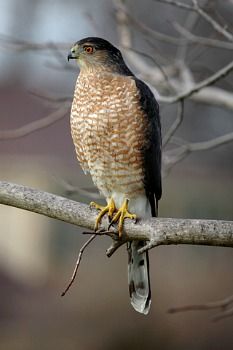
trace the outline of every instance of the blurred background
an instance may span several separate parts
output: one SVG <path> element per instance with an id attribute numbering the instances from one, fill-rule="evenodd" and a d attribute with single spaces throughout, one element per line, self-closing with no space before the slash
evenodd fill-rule
<path id="1" fill-rule="evenodd" d="M 116 252 L 111 259 L 106 258 L 105 251 L 110 244 L 110 238 L 98 238 L 88 249 L 83 258 L 77 279 L 69 292 L 64 298 L 59 297 L 71 274 L 79 250 L 86 238 L 77 227 L 14 208 L 0 206 L 0 349 L 8 350 L 33 349 L 175 349 L 232 349 L 233 344 L 232 317 L 215 323 L 211 321 L 217 310 L 180 313 L 171 315 L 167 311 L 170 307 L 188 304 L 197 304 L 222 299 L 233 293 L 233 280 L 232 275 L 233 257 L 231 248 L 187 246 L 169 246 L 159 247 L 150 251 L 152 295 L 152 307 L 149 315 L 145 317 L 135 312 L 130 305 L 127 282 L 127 258 L 125 246 Z M 214 30 L 212 26 L 195 12 L 153 0 L 138 1 L 76 0 L 1 0 L 0 8 L 0 179 L 30 186 L 88 203 L 93 199 L 94 188 L 90 178 L 84 175 L 77 161 L 70 135 L 69 110 L 78 69 L 72 61 L 68 66 L 66 59 L 68 50 L 73 43 L 86 36 L 100 36 L 121 47 L 131 69 L 162 96 L 175 95 L 186 87 L 181 77 L 184 72 L 189 72 L 189 82 L 202 80 L 224 67 L 232 58 L 232 50 L 193 42 L 173 42 L 155 35 L 159 32 L 179 40 L 182 34 L 177 23 L 196 35 L 225 43 L 228 39 Z M 232 73 L 216 84 L 230 101 L 228 105 L 219 103 L 214 98 L 208 103 L 192 99 L 185 101 L 183 121 L 164 151 L 164 168 L 163 195 L 160 205 L 160 217 L 199 218 L 233 220 L 232 194 L 233 142 L 225 143 L 217 147 L 190 153 L 183 157 L 170 158 L 171 153 L 186 142 L 190 143 L 207 141 L 229 133 L 233 131 L 232 110 L 233 88 Z M 232 34 L 233 1 L 199 1 L 201 7 Z M 162 134 L 166 135 L 176 117 L 177 106 L 161 103 Z M 51 113 L 55 113 L 56 122 L 49 122 L 47 127 L 35 127 L 35 122 L 51 117 Z M 193 7 L 193 1 L 182 1 Z"/>

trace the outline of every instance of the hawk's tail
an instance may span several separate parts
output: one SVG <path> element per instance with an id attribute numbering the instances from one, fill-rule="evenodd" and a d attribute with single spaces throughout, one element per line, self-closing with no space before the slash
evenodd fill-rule
<path id="1" fill-rule="evenodd" d="M 129 291 L 130 295 L 131 303 L 135 310 L 139 312 L 144 314 L 148 314 L 150 308 L 151 300 L 151 294 L 149 272 L 149 257 L 147 252 L 140 254 L 138 253 L 138 249 L 142 248 L 145 244 L 145 241 L 133 241 L 128 244 L 128 255 L 129 259 L 128 264 L 128 273 Z"/>

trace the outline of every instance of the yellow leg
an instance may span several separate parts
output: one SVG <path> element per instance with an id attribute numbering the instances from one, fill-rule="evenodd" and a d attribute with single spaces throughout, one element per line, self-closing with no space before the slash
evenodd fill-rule
<path id="1" fill-rule="evenodd" d="M 100 223 L 101 223 L 102 217 L 107 213 L 108 213 L 108 217 L 111 219 L 116 209 L 115 204 L 112 198 L 111 198 L 109 202 L 106 206 L 102 206 L 94 202 L 92 202 L 91 201 L 90 206 L 98 210 L 100 210 L 100 212 L 97 217 L 96 220 L 94 230 L 97 231 Z"/>
<path id="2" fill-rule="evenodd" d="M 114 223 L 118 222 L 118 227 L 119 237 L 121 237 L 123 232 L 123 224 L 125 219 L 128 218 L 134 220 L 136 220 L 136 215 L 128 212 L 128 204 L 129 200 L 127 199 L 125 199 L 122 205 L 116 213 L 113 218 L 109 226 L 109 229 Z"/>

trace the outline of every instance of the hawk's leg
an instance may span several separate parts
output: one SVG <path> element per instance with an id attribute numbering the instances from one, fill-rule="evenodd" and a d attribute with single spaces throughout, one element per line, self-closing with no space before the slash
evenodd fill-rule
<path id="1" fill-rule="evenodd" d="M 108 214 L 109 219 L 112 219 L 114 213 L 116 209 L 115 204 L 112 198 L 111 198 L 106 206 L 102 206 L 94 202 L 92 202 L 91 201 L 90 206 L 96 209 L 100 210 L 100 212 L 97 217 L 96 220 L 94 230 L 97 231 L 100 223 L 101 223 L 102 218 L 107 212 Z"/>
<path id="2" fill-rule="evenodd" d="M 121 237 L 123 232 L 123 224 L 125 219 L 128 218 L 134 220 L 136 220 L 136 215 L 128 212 L 128 205 L 129 199 L 125 199 L 122 205 L 116 213 L 113 218 L 109 226 L 109 229 L 113 224 L 118 222 L 118 227 L 119 237 Z"/>

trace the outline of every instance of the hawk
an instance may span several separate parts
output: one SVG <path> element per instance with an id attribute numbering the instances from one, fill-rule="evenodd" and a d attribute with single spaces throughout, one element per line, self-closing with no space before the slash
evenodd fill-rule
<path id="1" fill-rule="evenodd" d="M 119 238 L 122 236 L 124 220 L 157 216 L 158 208 L 158 202 L 161 197 L 161 129 L 158 103 L 150 89 L 146 84 L 135 76 L 127 66 L 120 51 L 106 40 L 96 37 L 88 37 L 75 43 L 69 52 L 68 59 L 75 59 L 80 69 L 75 88 L 71 112 L 71 131 L 77 157 L 84 172 L 90 174 L 94 183 L 106 200 L 106 206 L 102 206 L 92 202 L 91 205 L 100 211 L 96 219 L 95 230 L 97 230 L 103 216 L 108 214 L 110 225 L 118 223 Z M 129 288 L 131 303 L 136 311 L 147 315 L 151 302 L 151 295 L 149 275 L 149 265 L 148 252 L 139 255 L 137 250 L 146 243 L 134 240 L 128 244 L 128 252 L 129 256 L 128 271 Z"/>

